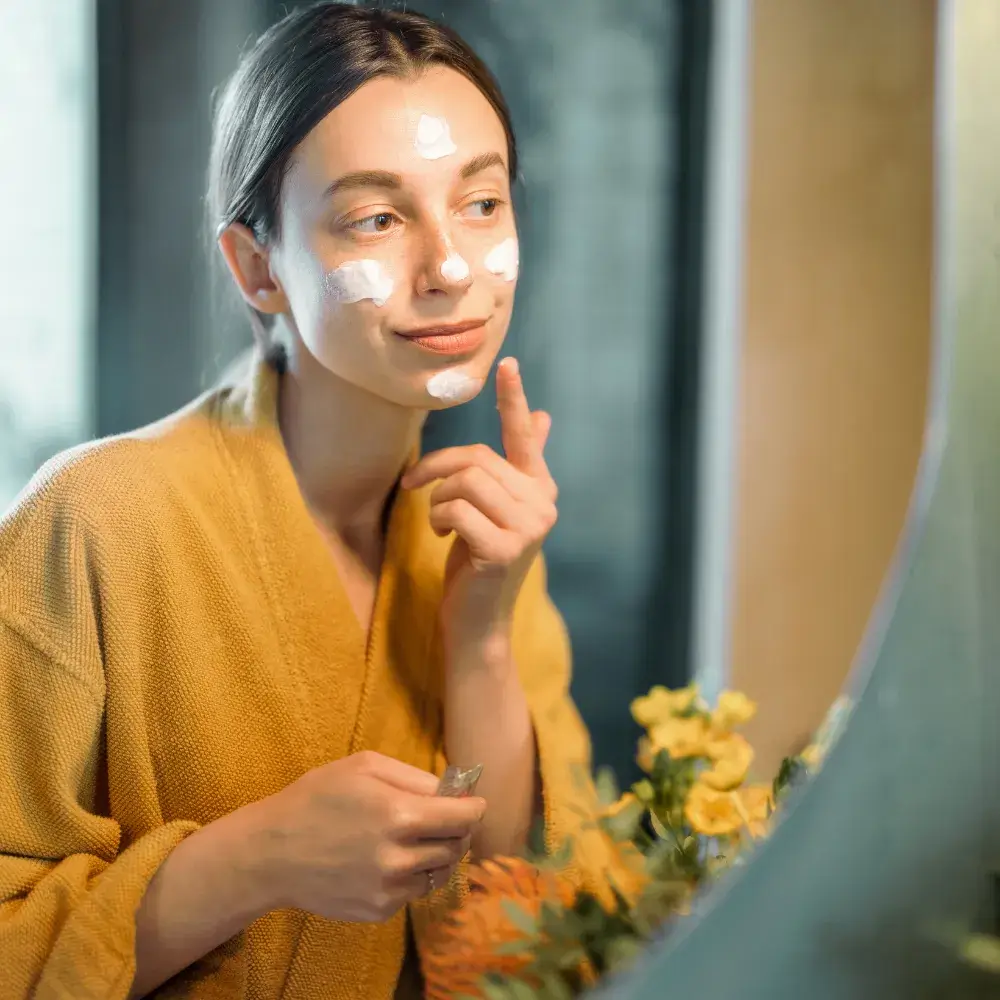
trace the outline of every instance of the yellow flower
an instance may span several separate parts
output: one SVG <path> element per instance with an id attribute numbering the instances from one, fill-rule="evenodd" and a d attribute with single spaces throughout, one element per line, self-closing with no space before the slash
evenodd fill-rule
<path id="1" fill-rule="evenodd" d="M 642 736 L 638 743 L 638 749 L 636 757 L 636 762 L 641 769 L 648 774 L 652 771 L 655 759 L 656 753 L 651 742 L 648 737 Z"/>
<path id="2" fill-rule="evenodd" d="M 634 803 L 638 801 L 634 793 L 630 792 L 626 792 L 620 797 L 618 801 L 608 806 L 603 810 L 602 815 L 606 817 L 613 817 L 619 814 Z"/>
<path id="3" fill-rule="evenodd" d="M 664 722 L 690 708 L 698 694 L 697 685 L 691 685 L 685 688 L 672 691 L 660 685 L 653 687 L 647 695 L 636 698 L 631 704 L 631 713 L 636 722 L 647 729 Z"/>
<path id="4" fill-rule="evenodd" d="M 705 752 L 714 762 L 714 766 L 699 777 L 702 782 L 715 790 L 726 791 L 737 787 L 744 781 L 755 753 L 748 741 L 741 735 L 731 733 L 724 737 L 709 740 L 705 745 Z"/>
<path id="5" fill-rule="evenodd" d="M 722 836 L 736 833 L 744 824 L 734 793 L 717 791 L 699 782 L 691 788 L 685 806 L 685 817 L 695 832 L 708 836 Z"/>
<path id="6" fill-rule="evenodd" d="M 665 749 L 674 759 L 705 755 L 710 733 L 708 724 L 703 718 L 695 716 L 686 718 L 676 716 L 652 727 L 648 733 L 654 759 L 658 750 Z"/>
<path id="7" fill-rule="evenodd" d="M 741 811 L 744 823 L 752 837 L 757 838 L 765 836 L 767 832 L 768 821 L 773 804 L 771 787 L 765 784 L 757 784 L 741 789 L 735 793 L 738 800 L 738 807 Z"/>
<path id="8" fill-rule="evenodd" d="M 712 715 L 712 721 L 713 727 L 723 730 L 729 730 L 745 723 L 753 717 L 757 710 L 757 705 L 743 693 L 736 691 L 723 691 L 719 696 L 716 707 Z"/>

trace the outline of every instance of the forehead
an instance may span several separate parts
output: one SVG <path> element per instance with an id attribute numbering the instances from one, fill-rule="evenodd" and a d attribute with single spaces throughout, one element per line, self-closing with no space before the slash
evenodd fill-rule
<path id="1" fill-rule="evenodd" d="M 496 151 L 508 159 L 506 134 L 499 116 L 479 89 L 463 75 L 449 68 L 433 67 L 412 78 L 379 77 L 365 84 L 331 112 L 307 136 L 298 149 L 293 169 L 307 185 L 325 185 L 346 171 L 385 170 L 416 178 L 451 175 L 472 156 Z M 415 144 L 418 123 L 424 114 L 446 120 L 458 152 L 431 161 L 420 155 Z"/>

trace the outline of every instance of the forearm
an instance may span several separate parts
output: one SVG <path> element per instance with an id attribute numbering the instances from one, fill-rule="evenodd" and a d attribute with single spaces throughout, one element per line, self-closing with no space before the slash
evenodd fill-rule
<path id="1" fill-rule="evenodd" d="M 136 914 L 136 973 L 128 999 L 141 998 L 245 928 L 273 907 L 261 866 L 260 826 L 256 823 L 258 803 L 232 813 L 192 834 L 174 849 L 150 883 Z"/>
<path id="2" fill-rule="evenodd" d="M 483 773 L 476 791 L 488 802 L 487 813 L 479 832 L 473 839 L 473 855 L 478 858 L 516 854 L 523 850 L 535 816 L 538 799 L 535 738 L 529 707 L 514 663 L 509 641 L 503 639 L 452 652 L 447 657 L 445 708 L 445 744 L 449 761 L 462 765 L 483 764 Z"/>

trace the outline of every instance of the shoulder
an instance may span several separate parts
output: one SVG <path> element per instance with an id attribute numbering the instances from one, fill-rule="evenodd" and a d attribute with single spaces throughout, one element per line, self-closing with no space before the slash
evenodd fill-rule
<path id="1" fill-rule="evenodd" d="M 217 390 L 198 399 L 181 410 L 153 424 L 125 434 L 89 442 L 60 453 L 44 464 L 0 518 L 0 579 L 20 565 L 28 555 L 55 544 L 65 551 L 96 536 L 113 535 L 122 538 L 155 520 L 184 498 L 210 492 L 213 482 L 225 473 L 218 444 L 216 427 L 220 396 Z"/>

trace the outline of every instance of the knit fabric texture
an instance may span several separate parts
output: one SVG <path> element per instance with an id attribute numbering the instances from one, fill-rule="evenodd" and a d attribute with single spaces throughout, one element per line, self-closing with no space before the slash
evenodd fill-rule
<path id="1" fill-rule="evenodd" d="M 258 358 L 240 383 L 215 388 L 178 413 L 145 429 L 76 448 L 47 463 L 0 521 L 0 999 L 125 1000 L 135 972 L 135 911 L 151 878 L 174 847 L 199 827 L 287 786 L 313 767 L 368 748 L 437 774 L 442 772 L 442 656 L 437 622 L 449 539 L 438 539 L 428 525 L 429 489 L 400 493 L 393 505 L 370 633 L 364 635 L 296 483 L 277 425 L 278 372 Z M 405 953 L 406 912 L 381 925 L 335 922 L 290 909 L 270 913 L 161 987 L 153 996 L 305 1000 L 392 997 Z M 523 588 L 514 619 L 514 652 L 535 724 L 549 843 L 575 842 L 574 871 L 581 885 L 597 881 L 614 859 L 603 839 L 582 819 L 596 809 L 586 731 L 568 694 L 569 656 L 566 630 L 546 591 L 544 567 L 539 559 Z M 447 890 L 409 908 L 416 942 L 455 893 Z"/>

